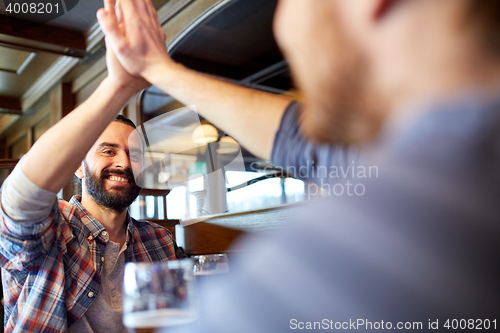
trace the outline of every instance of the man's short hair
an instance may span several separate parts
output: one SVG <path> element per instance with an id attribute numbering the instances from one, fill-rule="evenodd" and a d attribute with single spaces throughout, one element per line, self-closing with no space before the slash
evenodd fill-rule
<path id="1" fill-rule="evenodd" d="M 134 127 L 132 128 L 136 129 L 136 125 L 129 119 L 120 114 L 118 115 L 117 115 L 113 121 L 114 122 L 122 123 Z"/>

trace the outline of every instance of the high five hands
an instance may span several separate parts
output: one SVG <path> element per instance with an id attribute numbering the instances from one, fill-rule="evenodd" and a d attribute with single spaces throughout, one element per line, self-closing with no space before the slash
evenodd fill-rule
<path id="1" fill-rule="evenodd" d="M 116 58 L 130 76 L 141 77 L 150 82 L 155 73 L 161 72 L 160 67 L 167 67 L 174 64 L 167 53 L 166 44 L 166 35 L 162 29 L 156 12 L 150 0 L 120 0 L 118 6 L 120 7 L 121 15 L 120 19 L 117 17 L 115 8 L 116 0 L 104 0 L 105 7 L 100 9 L 97 13 L 98 21 L 105 36 L 107 48 L 111 54 L 111 58 Z M 108 56 L 108 66 L 119 67 Z"/>

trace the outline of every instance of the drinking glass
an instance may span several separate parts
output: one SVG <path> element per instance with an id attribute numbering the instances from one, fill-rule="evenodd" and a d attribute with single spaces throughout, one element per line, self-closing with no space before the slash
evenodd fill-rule
<path id="1" fill-rule="evenodd" d="M 194 293 L 193 261 L 188 259 L 156 263 L 127 263 L 125 267 L 123 303 L 123 321 L 129 332 L 164 332 L 167 327 L 182 325 L 195 325 L 198 317 L 197 310 L 197 304 Z"/>
<path id="2" fill-rule="evenodd" d="M 229 273 L 228 259 L 226 254 L 211 254 L 209 255 L 205 255 L 193 256 L 190 258 L 194 260 L 194 273 L 198 287 L 206 283 L 206 281 L 217 279 L 215 275 Z"/>

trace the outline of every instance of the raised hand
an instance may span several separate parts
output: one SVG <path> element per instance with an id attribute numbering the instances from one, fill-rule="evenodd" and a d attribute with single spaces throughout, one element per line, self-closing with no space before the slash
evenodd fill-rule
<path id="1" fill-rule="evenodd" d="M 122 14 L 122 22 L 117 19 L 115 13 L 115 0 L 104 0 L 106 7 L 98 12 L 99 22 L 105 34 L 110 49 L 114 51 L 119 61 L 130 74 L 142 76 L 149 82 L 185 105 L 196 105 L 197 110 L 202 116 L 233 136 L 253 153 L 265 159 L 270 159 L 275 136 L 280 124 L 284 111 L 291 101 L 286 97 L 246 88 L 197 73 L 173 61 L 166 52 L 165 36 L 150 0 L 119 0 L 119 7 Z"/>
<path id="2" fill-rule="evenodd" d="M 106 54 L 106 60 L 108 72 L 108 79 L 120 88 L 129 90 L 131 93 L 135 93 L 146 88 L 151 84 L 139 76 L 135 76 L 128 73 L 119 62 L 113 50 L 110 46 L 107 38 L 105 38 L 107 51 Z M 117 28 L 121 31 L 125 31 L 122 23 L 118 22 L 115 11 L 115 5 L 114 1 L 105 1 L 105 10 L 118 24 Z"/>
<path id="3" fill-rule="evenodd" d="M 150 83 L 140 76 L 135 76 L 127 72 L 120 63 L 117 58 L 112 48 L 111 48 L 106 40 L 107 51 L 106 52 L 106 60 L 108 72 L 108 79 L 112 82 L 118 87 L 128 90 L 132 95 L 150 86 Z"/>
<path id="4" fill-rule="evenodd" d="M 147 80 L 148 76 L 157 71 L 156 67 L 160 64 L 166 65 L 173 64 L 173 62 L 168 55 L 165 42 L 166 36 L 162 29 L 155 10 L 150 0 L 120 0 L 119 4 L 121 11 L 121 22 L 118 21 L 115 11 L 115 0 L 104 0 L 105 8 L 98 11 L 97 16 L 100 25 L 106 37 L 106 41 L 109 48 L 112 49 L 118 60 L 128 73 L 135 76 L 141 76 Z"/>

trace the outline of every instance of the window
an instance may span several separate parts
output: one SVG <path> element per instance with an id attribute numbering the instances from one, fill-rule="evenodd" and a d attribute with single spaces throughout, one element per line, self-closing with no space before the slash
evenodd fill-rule
<path id="1" fill-rule="evenodd" d="M 155 87 L 151 87 L 141 96 L 141 122 L 146 125 L 140 128 L 150 149 L 146 154 L 146 170 L 143 175 L 144 187 L 171 190 L 167 197 L 167 215 L 169 219 L 184 219 L 222 212 L 237 212 L 260 209 L 305 200 L 304 183 L 299 180 L 288 178 L 266 162 L 259 159 L 241 147 L 237 154 L 221 150 L 222 141 L 232 139 L 201 117 L 187 117 L 180 120 L 178 110 L 185 106 Z M 219 77 L 241 85 L 280 94 L 294 89 L 288 67 L 274 40 L 272 29 L 272 20 L 276 6 L 277 0 L 261 0 L 243 1 L 235 0 L 209 9 L 203 19 L 196 20 L 169 44 L 169 51 L 173 59 L 195 70 Z M 146 198 L 136 205 L 141 208 L 145 218 L 159 212 L 158 202 Z M 196 140 L 196 131 L 201 132 L 207 144 L 192 145 Z M 168 137 L 161 138 L 155 137 L 155 125 L 160 129 L 158 133 L 169 133 Z M 255 165 L 269 166 L 269 168 L 254 168 Z"/>

